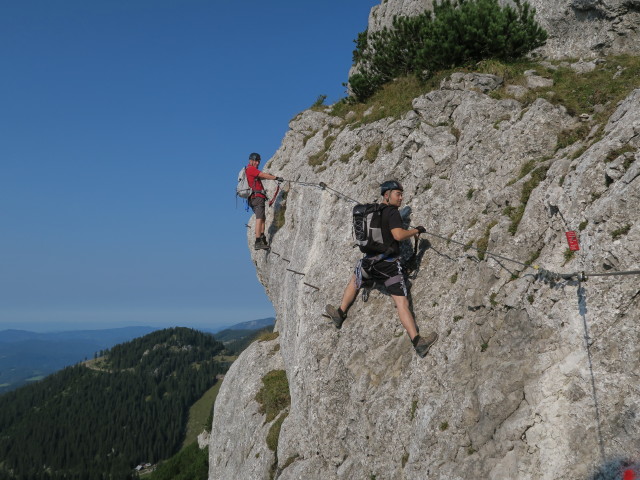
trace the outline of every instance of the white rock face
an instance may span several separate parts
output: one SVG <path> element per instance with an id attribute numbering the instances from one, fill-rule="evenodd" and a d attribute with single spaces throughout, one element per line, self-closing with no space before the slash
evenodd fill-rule
<path id="1" fill-rule="evenodd" d="M 543 56 L 551 58 L 580 57 L 594 57 L 613 54 L 638 52 L 640 48 L 640 37 L 637 30 L 640 23 L 640 1 L 636 0 L 529 0 L 530 5 L 536 9 L 536 18 L 549 34 L 547 45 L 536 52 Z M 391 26 L 393 16 L 412 16 L 432 8 L 433 0 L 388 0 L 372 8 L 368 25 L 369 32 Z M 501 4 L 512 3 L 507 0 L 500 0 Z"/>
<path id="2" fill-rule="evenodd" d="M 254 400 L 262 385 L 261 378 L 269 371 L 283 369 L 282 357 L 277 352 L 277 341 L 264 342 L 258 341 L 251 345 L 237 361 L 232 365 L 223 382 L 216 400 L 209 449 L 210 479 L 269 479 L 269 472 L 275 458 L 274 453 L 268 448 L 265 440 L 271 424 L 265 422 L 265 416 L 259 412 L 260 405 Z"/>
<path id="3" fill-rule="evenodd" d="M 264 169 L 287 179 L 329 185 L 326 189 L 292 183 L 266 218 L 273 252 L 253 252 L 257 273 L 276 309 L 278 340 L 255 345 L 243 353 L 226 377 L 216 404 L 210 451 L 210 479 L 266 479 L 275 457 L 265 444 L 266 426 L 255 399 L 262 375 L 278 367 L 287 370 L 292 406 L 280 433 L 275 479 L 467 479 L 572 480 L 593 478 L 595 470 L 613 459 L 638 459 L 640 448 L 640 285 L 638 276 L 590 277 L 586 282 L 537 280 L 533 268 L 459 247 L 486 239 L 487 250 L 521 262 L 531 260 L 551 272 L 605 272 L 640 269 L 639 229 L 640 171 L 640 89 L 621 102 L 603 130 L 602 137 L 581 153 L 581 143 L 556 151 L 558 133 L 581 123 L 562 108 L 540 98 L 526 108 L 515 99 L 497 100 L 489 95 L 502 82 L 496 77 L 468 73 L 444 80 L 440 89 L 415 99 L 411 111 L 398 120 L 386 119 L 357 127 L 343 127 L 341 119 L 310 110 L 293 119 L 281 147 Z M 411 288 L 413 308 L 420 329 L 437 331 L 441 337 L 424 360 L 417 357 L 398 319 L 391 299 L 381 291 L 373 290 L 366 304 L 359 296 L 340 332 L 321 313 L 327 303 L 338 304 L 359 252 L 351 247 L 351 202 L 333 191 L 364 202 L 378 199 L 378 184 L 392 177 L 403 183 L 413 225 L 424 225 L 430 234 Z M 505 209 L 519 207 L 522 190 L 533 174 L 518 178 L 522 167 L 529 161 L 548 169 L 546 177 L 531 193 L 514 236 Z M 581 250 L 567 259 L 566 230 L 578 230 Z M 309 159 L 328 148 L 322 166 L 310 166 Z M 274 216 L 284 213 L 285 224 L 276 230 Z"/>
<path id="4" fill-rule="evenodd" d="M 413 100 L 413 109 L 398 120 L 389 118 L 355 127 L 325 113 L 307 110 L 294 118 L 279 150 L 266 166 L 268 172 L 309 185 L 291 183 L 267 215 L 272 252 L 253 252 L 257 273 L 276 309 L 278 340 L 256 343 L 243 353 L 226 377 L 217 400 L 210 447 L 210 479 L 499 479 L 564 480 L 620 478 L 623 461 L 638 462 L 640 455 L 640 276 L 592 276 L 585 280 L 546 281 L 523 262 L 532 262 L 549 271 L 600 273 L 639 269 L 640 127 L 640 89 L 621 102 L 605 126 L 585 141 L 557 150 L 558 134 L 592 119 L 587 115 L 572 117 L 562 108 L 540 98 L 526 107 L 515 99 L 496 100 L 490 93 L 501 85 L 516 98 L 523 98 L 532 89 L 548 87 L 553 82 L 531 70 L 524 85 L 505 85 L 499 76 L 454 73 L 434 91 Z M 424 225 L 429 232 L 422 244 L 420 269 L 410 278 L 413 309 L 420 329 L 437 331 L 441 337 L 425 359 L 417 358 L 397 317 L 392 300 L 381 290 L 372 291 L 367 303 L 359 296 L 340 332 L 321 313 L 327 303 L 338 304 L 359 252 L 351 247 L 351 199 L 368 202 L 378 198 L 378 184 L 392 177 L 403 183 L 413 225 Z M 579 74 L 595 69 L 600 55 L 639 51 L 637 29 L 640 4 L 637 0 L 532 0 L 540 22 L 551 35 L 540 54 L 552 58 L 581 58 L 570 65 Z M 265 444 L 269 429 L 255 399 L 264 375 L 275 368 L 287 370 L 292 405 L 282 427 L 276 456 Z M 369 30 L 389 25 L 393 15 L 414 15 L 431 6 L 431 0 L 388 0 L 371 10 Z M 547 174 L 532 190 L 514 235 L 508 212 L 521 206 L 522 193 L 536 172 L 520 177 L 521 168 L 532 161 Z M 565 231 L 578 231 L 581 250 L 568 256 Z M 484 247 L 504 258 L 479 253 L 459 244 Z M 277 229 L 275 218 L 284 219 L 284 225 Z M 247 237 L 252 248 L 252 224 Z M 596 476 L 604 468 L 610 476 Z"/>
<path id="5" fill-rule="evenodd" d="M 210 432 L 204 431 L 197 436 L 197 440 L 199 448 L 202 449 L 208 448 L 209 445 L 211 440 L 210 436 Z"/>

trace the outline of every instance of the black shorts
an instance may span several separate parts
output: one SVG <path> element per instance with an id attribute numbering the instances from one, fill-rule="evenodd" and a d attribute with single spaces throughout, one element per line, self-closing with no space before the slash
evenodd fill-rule
<path id="1" fill-rule="evenodd" d="M 359 261 L 355 268 L 356 284 L 359 287 L 368 280 L 384 285 L 390 294 L 396 296 L 408 296 L 404 274 L 399 258 L 392 258 L 378 261 L 369 266 L 366 257 Z"/>
<path id="2" fill-rule="evenodd" d="M 265 198 L 256 196 L 252 196 L 249 203 L 257 219 L 266 220 L 265 209 Z"/>

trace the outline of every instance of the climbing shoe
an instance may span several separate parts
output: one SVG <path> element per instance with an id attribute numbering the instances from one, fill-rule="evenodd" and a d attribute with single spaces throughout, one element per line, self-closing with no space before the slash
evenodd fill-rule
<path id="1" fill-rule="evenodd" d="M 422 358 L 426 356 L 430 348 L 436 341 L 438 337 L 437 333 L 431 332 L 425 337 L 420 336 L 419 334 L 414 337 L 412 343 L 417 354 Z"/>
<path id="2" fill-rule="evenodd" d="M 324 315 L 332 320 L 337 329 L 340 329 L 346 317 L 346 313 L 344 313 L 340 308 L 336 308 L 330 304 L 326 306 Z"/>

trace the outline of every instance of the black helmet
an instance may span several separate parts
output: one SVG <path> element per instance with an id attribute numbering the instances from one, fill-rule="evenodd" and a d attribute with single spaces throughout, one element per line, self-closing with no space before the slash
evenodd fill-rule
<path id="1" fill-rule="evenodd" d="M 261 159 L 260 155 L 257 153 L 251 153 L 249 156 L 249 160 L 255 160 L 260 161 Z"/>
<path id="2" fill-rule="evenodd" d="M 384 195 L 385 192 L 391 190 L 398 190 L 403 191 L 403 188 L 401 184 L 397 181 L 393 180 L 388 180 L 390 181 L 386 181 L 380 185 L 381 191 L 381 195 Z"/>

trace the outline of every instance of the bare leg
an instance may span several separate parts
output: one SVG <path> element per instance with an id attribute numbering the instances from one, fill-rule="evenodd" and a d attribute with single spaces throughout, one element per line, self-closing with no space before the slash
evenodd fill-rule
<path id="1" fill-rule="evenodd" d="M 408 298 L 404 296 L 391 295 L 395 303 L 396 307 L 398 311 L 399 318 L 401 323 L 407 332 L 411 340 L 418 334 L 416 324 L 413 316 L 410 311 Z"/>
<path id="2" fill-rule="evenodd" d="M 265 225 L 265 220 L 261 219 L 256 219 L 255 222 L 255 237 L 258 238 L 264 233 Z"/>
<path id="3" fill-rule="evenodd" d="M 346 288 L 345 289 L 342 300 L 340 308 L 345 314 L 349 308 L 356 298 L 357 292 L 355 275 L 352 275 Z"/>

